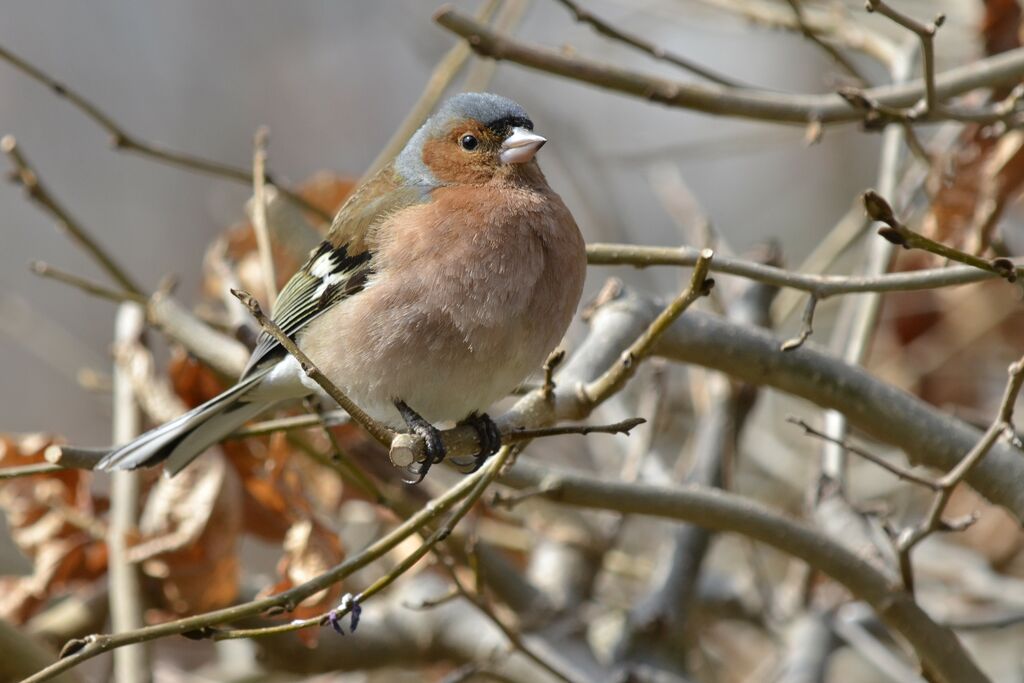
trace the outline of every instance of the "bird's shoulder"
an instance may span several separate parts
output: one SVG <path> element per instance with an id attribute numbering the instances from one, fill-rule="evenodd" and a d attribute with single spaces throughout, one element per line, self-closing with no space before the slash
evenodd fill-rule
<path id="1" fill-rule="evenodd" d="M 334 247 L 345 247 L 350 255 L 373 249 L 376 243 L 379 229 L 390 218 L 404 209 L 431 201 L 431 188 L 427 186 L 409 185 L 391 162 L 361 185 L 348 199 L 333 220 L 327 239 Z M 311 265 L 312 259 L 306 265 Z"/>

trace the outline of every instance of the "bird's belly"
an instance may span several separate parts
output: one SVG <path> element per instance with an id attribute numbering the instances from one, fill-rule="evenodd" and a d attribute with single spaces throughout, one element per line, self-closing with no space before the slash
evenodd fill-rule
<path id="1" fill-rule="evenodd" d="M 431 324 L 424 325 L 422 331 L 413 335 L 415 343 L 377 344 L 350 337 L 337 341 L 343 353 L 323 356 L 318 366 L 359 405 L 376 418 L 393 425 L 403 424 L 393 402 L 399 398 L 428 420 L 435 423 L 462 419 L 474 411 L 481 411 L 506 395 L 542 364 L 553 343 L 523 334 L 516 321 L 511 320 L 500 329 L 480 330 L 478 335 L 459 336 L 454 330 L 430 330 Z"/>
<path id="2" fill-rule="evenodd" d="M 474 411 L 481 411 L 509 393 L 541 365 L 563 335 L 576 304 L 568 299 L 560 321 L 539 321 L 538 316 L 551 316 L 551 310 L 537 311 L 530 296 L 519 304 L 499 311 L 453 313 L 421 306 L 383 306 L 372 316 L 365 312 L 376 307 L 339 305 L 314 322 L 306 339 L 299 342 L 324 374 L 376 419 L 398 426 L 403 424 L 393 402 L 400 399 L 432 423 L 459 420 Z M 345 330 L 344 334 L 331 333 L 327 330 Z"/>

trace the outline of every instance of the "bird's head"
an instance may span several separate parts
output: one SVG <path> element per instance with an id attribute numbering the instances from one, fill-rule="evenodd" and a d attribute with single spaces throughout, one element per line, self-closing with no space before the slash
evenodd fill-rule
<path id="1" fill-rule="evenodd" d="M 534 156 L 547 139 L 533 132 L 533 124 L 524 109 L 511 99 L 489 93 L 462 93 L 447 100 L 408 142 L 396 161 L 396 167 L 408 183 L 420 185 L 483 184 L 498 176 L 514 177 L 533 162 Z"/>

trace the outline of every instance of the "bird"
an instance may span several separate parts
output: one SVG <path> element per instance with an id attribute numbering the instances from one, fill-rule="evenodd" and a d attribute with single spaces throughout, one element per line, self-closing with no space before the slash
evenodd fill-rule
<path id="1" fill-rule="evenodd" d="M 478 467 L 502 445 L 500 431 L 485 411 L 539 368 L 564 337 L 581 299 L 586 269 L 585 243 L 571 212 L 543 175 L 535 156 L 545 142 L 522 106 L 505 96 L 472 91 L 450 97 L 418 129 L 395 158 L 365 182 L 343 204 L 324 239 L 281 290 L 270 317 L 332 382 L 375 420 L 423 437 L 426 457 L 410 469 L 415 483 L 446 456 L 438 423 L 470 424 L 478 434 L 481 449 L 470 465 Z M 273 336 L 263 331 L 237 384 L 205 403 L 105 454 L 95 468 L 104 472 L 165 464 L 165 473 L 171 476 L 244 423 L 284 402 L 324 394 Z"/>

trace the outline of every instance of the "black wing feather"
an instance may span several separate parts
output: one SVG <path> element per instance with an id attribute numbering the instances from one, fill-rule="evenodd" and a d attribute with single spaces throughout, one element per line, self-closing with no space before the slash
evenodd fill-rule
<path id="1" fill-rule="evenodd" d="M 287 337 L 294 339 L 298 332 L 312 320 L 340 301 L 361 291 L 372 271 L 372 255 L 369 250 L 350 256 L 346 244 L 335 248 L 330 241 L 324 241 L 311 254 L 306 262 L 287 283 L 280 293 L 274 307 L 273 320 Z M 285 351 L 270 333 L 262 332 L 242 376 L 243 379 L 267 359 L 280 357 Z"/>

